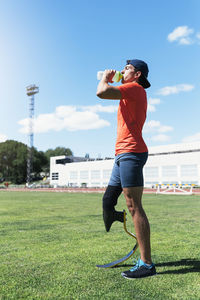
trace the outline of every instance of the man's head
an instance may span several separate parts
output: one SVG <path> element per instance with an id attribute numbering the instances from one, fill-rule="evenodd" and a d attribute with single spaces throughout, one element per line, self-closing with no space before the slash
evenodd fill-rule
<path id="1" fill-rule="evenodd" d="M 148 80 L 147 80 L 149 69 L 148 71 L 148 66 L 144 61 L 136 59 L 132 59 L 134 60 L 127 60 L 127 63 L 122 72 L 123 76 L 122 83 L 133 82 L 137 82 L 145 88 L 147 88 L 151 86 Z"/>

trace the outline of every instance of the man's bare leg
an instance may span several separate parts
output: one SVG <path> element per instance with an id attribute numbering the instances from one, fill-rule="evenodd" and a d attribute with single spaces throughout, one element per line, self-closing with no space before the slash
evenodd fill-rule
<path id="1" fill-rule="evenodd" d="M 131 213 L 139 246 L 142 261 L 148 264 L 152 264 L 151 256 L 150 235 L 150 226 L 146 215 L 142 206 L 142 199 L 143 187 L 130 187 L 126 188 L 123 188 L 124 195 L 126 200 L 126 203 L 130 213 Z"/>

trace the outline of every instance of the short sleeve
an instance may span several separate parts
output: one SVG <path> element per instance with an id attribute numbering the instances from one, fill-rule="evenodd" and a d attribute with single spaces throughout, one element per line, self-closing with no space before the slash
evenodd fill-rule
<path id="1" fill-rule="evenodd" d="M 138 94 L 141 94 L 141 91 L 144 90 L 143 87 L 136 83 L 126 83 L 119 86 L 118 87 L 119 91 L 120 90 L 122 97 L 121 99 L 132 99 L 137 98 Z"/>

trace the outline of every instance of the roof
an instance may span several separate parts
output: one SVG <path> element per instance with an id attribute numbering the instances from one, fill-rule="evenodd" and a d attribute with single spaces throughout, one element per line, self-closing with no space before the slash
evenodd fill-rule
<path id="1" fill-rule="evenodd" d="M 159 146 L 149 147 L 149 154 L 154 154 L 169 153 L 186 152 L 200 151 L 200 140 L 199 142 L 185 143 L 175 144 L 163 145 Z"/>
<path id="2" fill-rule="evenodd" d="M 200 152 L 200 140 L 199 142 L 187 143 L 173 144 L 157 146 L 149 147 L 149 154 L 150 156 L 174 153 L 179 153 L 196 152 Z M 63 162 L 58 162 L 63 164 L 71 162 L 84 162 L 93 161 L 104 160 L 113 159 L 111 158 L 99 159 L 87 158 L 83 157 L 65 156 L 64 155 L 62 156 L 50 157 L 58 160 L 59 160 Z"/>

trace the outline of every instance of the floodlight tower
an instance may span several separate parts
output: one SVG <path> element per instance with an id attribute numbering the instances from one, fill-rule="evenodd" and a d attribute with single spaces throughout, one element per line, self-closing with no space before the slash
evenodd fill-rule
<path id="1" fill-rule="evenodd" d="M 29 142 L 27 156 L 27 186 L 29 186 L 31 181 L 32 164 L 33 158 L 33 142 L 34 132 L 33 127 L 34 109 L 34 95 L 39 92 L 39 87 L 38 87 L 35 85 L 30 85 L 26 87 L 27 96 L 28 94 L 29 98 L 29 129 L 28 134 L 29 138 Z"/>

